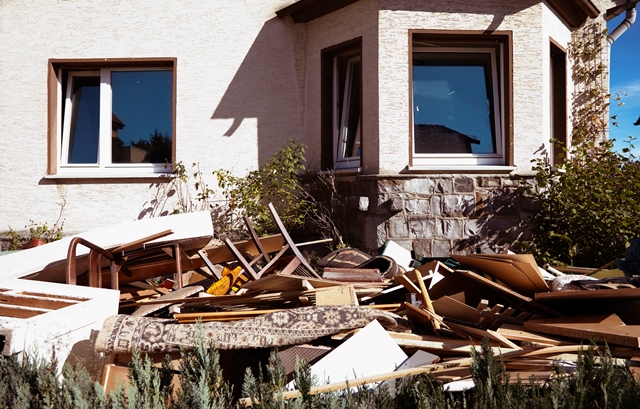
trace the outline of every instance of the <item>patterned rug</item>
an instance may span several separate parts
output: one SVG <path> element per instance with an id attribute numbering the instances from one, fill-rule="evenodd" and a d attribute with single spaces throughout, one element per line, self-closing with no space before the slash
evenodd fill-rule
<path id="1" fill-rule="evenodd" d="M 408 322 L 395 314 L 370 308 L 353 306 L 313 306 L 280 311 L 260 316 L 255 318 L 231 322 L 209 322 L 200 324 L 207 339 L 213 341 L 218 349 L 232 349 L 274 347 L 303 344 L 318 338 L 357 328 L 362 328 L 375 319 L 387 330 L 401 332 L 409 330 Z M 116 315 L 106 319 L 96 341 L 96 351 L 110 353 L 130 353 L 135 349 L 144 352 L 169 352 L 183 348 L 188 349 L 193 347 L 198 324 L 179 324 L 176 320 L 124 315 Z"/>

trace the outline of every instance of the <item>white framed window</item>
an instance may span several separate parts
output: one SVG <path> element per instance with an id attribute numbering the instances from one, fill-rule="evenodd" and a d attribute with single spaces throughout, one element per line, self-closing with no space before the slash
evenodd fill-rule
<path id="1" fill-rule="evenodd" d="M 361 166 L 362 148 L 362 73 L 361 38 L 357 38 L 322 50 L 321 97 L 322 103 L 321 114 L 322 118 L 321 133 L 321 160 L 322 168 L 350 172 L 359 171 Z"/>
<path id="2" fill-rule="evenodd" d="M 123 177 L 152 176 L 171 172 L 175 139 L 174 135 L 175 101 L 173 62 L 158 64 L 137 64 L 117 63 L 113 65 L 100 66 L 94 62 L 52 63 L 52 69 L 55 73 L 55 135 L 50 135 L 49 173 L 59 177 Z"/>
<path id="3" fill-rule="evenodd" d="M 425 37 L 413 38 L 411 76 L 412 166 L 456 167 L 461 166 L 501 166 L 506 164 L 506 148 L 509 136 L 506 125 L 507 121 L 505 70 L 505 45 L 501 42 L 485 42 L 462 41 L 464 37 L 454 37 L 454 41 L 440 41 Z"/>
<path id="4" fill-rule="evenodd" d="M 356 168 L 360 167 L 360 158 L 361 136 L 360 132 L 361 124 L 361 59 L 359 55 L 348 57 L 336 55 L 334 59 L 334 102 L 333 121 L 335 154 L 334 169 Z"/>

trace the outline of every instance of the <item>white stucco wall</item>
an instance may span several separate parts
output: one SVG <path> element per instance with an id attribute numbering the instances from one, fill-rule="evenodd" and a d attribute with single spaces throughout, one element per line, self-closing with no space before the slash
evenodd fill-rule
<path id="1" fill-rule="evenodd" d="M 291 29 L 293 24 L 290 20 L 277 18 L 274 12 L 289 4 L 291 0 L 203 1 L 100 1 L 84 0 L 62 1 L 35 0 L 27 1 L 0 1 L 0 84 L 0 124 L 3 146 L 0 152 L 1 191 L 0 233 L 11 227 L 21 229 L 30 219 L 51 224 L 57 219 L 60 207 L 57 203 L 64 203 L 65 231 L 71 233 L 120 221 L 136 220 L 144 202 L 150 200 L 155 192 L 150 181 L 127 182 L 111 181 L 56 181 L 45 179 L 47 159 L 47 68 L 49 59 L 170 57 L 177 58 L 177 78 L 176 123 L 177 159 L 188 165 L 197 161 L 208 176 L 213 169 L 224 167 L 242 174 L 248 169 L 254 169 L 290 138 L 299 138 L 303 133 L 301 80 L 297 77 Z"/>
<path id="2" fill-rule="evenodd" d="M 564 46 L 569 42 L 570 31 L 546 5 L 537 0 L 431 0 L 427 3 L 410 0 L 362 0 L 305 24 L 294 24 L 290 18 L 277 18 L 274 12 L 294 2 L 290 0 L 201 1 L 139 0 L 98 2 L 90 0 L 49 1 L 45 0 L 20 1 L 0 0 L 0 127 L 4 147 L 0 151 L 1 192 L 0 233 L 10 228 L 19 229 L 30 221 L 54 223 L 64 202 L 65 232 L 73 233 L 122 221 L 135 220 L 156 191 L 151 181 L 85 180 L 64 181 L 45 178 L 47 163 L 47 61 L 51 59 L 172 57 L 177 59 L 176 158 L 188 166 L 196 162 L 212 184 L 211 170 L 225 167 L 240 175 L 259 166 L 292 137 L 308 145 L 308 166 L 318 168 L 320 161 L 320 91 L 321 49 L 362 36 L 363 88 L 363 174 L 399 174 L 409 163 L 410 130 L 409 29 L 513 31 L 513 118 L 516 172 L 527 172 L 533 153 L 549 139 L 549 38 Z"/>

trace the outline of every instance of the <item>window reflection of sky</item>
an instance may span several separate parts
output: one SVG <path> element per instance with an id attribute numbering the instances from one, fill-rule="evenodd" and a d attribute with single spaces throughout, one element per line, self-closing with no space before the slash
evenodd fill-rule
<path id="1" fill-rule="evenodd" d="M 495 151 L 490 120 L 490 104 L 487 92 L 485 70 L 484 66 L 459 66 L 455 65 L 435 66 L 413 66 L 413 86 L 414 124 L 421 124 L 442 125 L 480 141 L 480 145 L 472 145 L 473 153 L 491 153 Z"/>
<path id="2" fill-rule="evenodd" d="M 124 123 L 125 127 L 119 131 L 119 136 L 126 145 L 144 139 L 148 139 L 156 130 L 164 135 L 172 136 L 172 72 L 168 70 L 159 70 L 155 71 L 113 71 L 111 76 L 112 96 L 112 109 L 114 114 Z"/>

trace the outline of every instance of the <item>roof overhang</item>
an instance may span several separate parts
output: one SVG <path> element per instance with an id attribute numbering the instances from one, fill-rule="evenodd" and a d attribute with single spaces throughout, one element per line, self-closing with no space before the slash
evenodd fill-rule
<path id="1" fill-rule="evenodd" d="M 587 18 L 595 18 L 600 15 L 600 11 L 591 0 L 545 0 L 571 27 L 576 28 L 581 26 L 585 22 Z"/>
<path id="2" fill-rule="evenodd" d="M 277 16 L 282 18 L 287 16 L 291 16 L 295 23 L 305 23 L 325 15 L 342 8 L 350 4 L 354 3 L 359 0 L 300 0 L 276 12 Z"/>
<path id="3" fill-rule="evenodd" d="M 290 5 L 277 11 L 276 16 L 283 18 L 287 16 L 291 16 L 295 23 L 304 23 L 308 22 L 354 3 L 359 0 L 298 0 Z M 591 0 L 546 0 L 549 5 L 572 27 L 578 27 L 582 25 L 588 17 L 595 18 L 600 15 L 600 11 Z"/>

